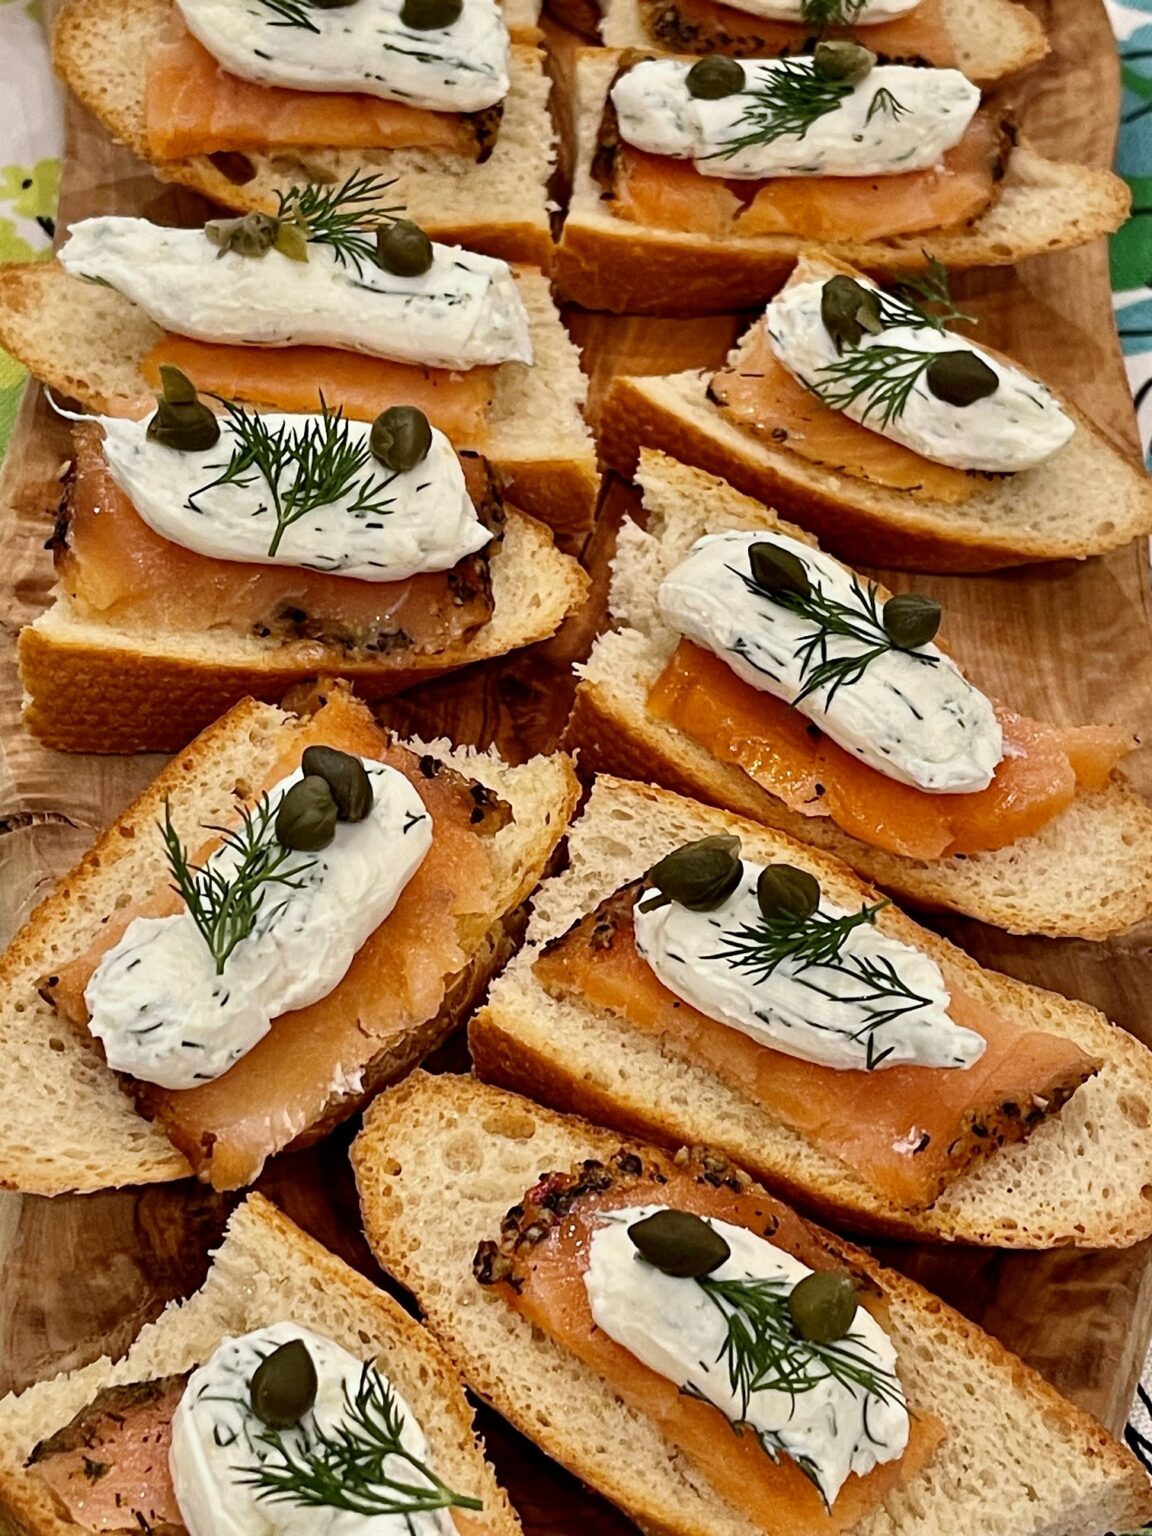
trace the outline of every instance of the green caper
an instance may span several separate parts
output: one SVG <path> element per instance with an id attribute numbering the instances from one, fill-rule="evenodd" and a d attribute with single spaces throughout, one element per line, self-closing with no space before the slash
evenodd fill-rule
<path id="1" fill-rule="evenodd" d="M 211 243 L 220 247 L 222 253 L 230 251 L 245 257 L 262 258 L 276 243 L 280 228 L 280 220 L 270 214 L 254 211 L 237 218 L 209 220 L 204 229 L 205 234 Z"/>
<path id="2" fill-rule="evenodd" d="M 220 436 L 219 420 L 200 399 L 193 384 L 182 371 L 171 365 L 160 366 L 162 393 L 157 399 L 157 408 L 146 429 L 146 440 L 183 452 L 205 451 L 215 446 Z"/>
<path id="3" fill-rule="evenodd" d="M 385 467 L 396 472 L 404 472 L 412 469 L 426 458 L 432 443 L 431 427 L 426 416 L 416 406 L 392 406 L 379 415 L 371 425 L 370 446 L 373 456 Z"/>
<path id="4" fill-rule="evenodd" d="M 877 56 L 866 47 L 848 40 L 831 40 L 817 43 L 813 56 L 813 66 L 816 74 L 827 80 L 847 83 L 853 85 L 860 83 L 868 76 L 877 63 Z"/>
<path id="5" fill-rule="evenodd" d="M 1000 383 L 996 372 L 975 353 L 967 350 L 946 352 L 938 355 L 926 369 L 925 379 L 930 392 L 944 402 L 957 407 L 965 407 L 996 392 Z"/>
<path id="6" fill-rule="evenodd" d="M 318 775 L 306 774 L 287 791 L 278 807 L 275 825 L 276 840 L 285 848 L 302 851 L 318 851 L 328 846 L 334 839 L 338 816 L 337 805 L 327 781 Z"/>
<path id="7" fill-rule="evenodd" d="M 743 90 L 746 83 L 745 71 L 737 60 L 721 54 L 711 54 L 700 59 L 690 69 L 686 77 L 686 87 L 691 96 L 698 99 L 713 100 L 725 98 Z"/>
<path id="8" fill-rule="evenodd" d="M 750 546 L 748 552 L 749 566 L 755 584 L 767 593 L 791 593 L 802 597 L 810 595 L 811 587 L 804 562 L 793 553 L 766 542 L 758 542 Z"/>
<path id="9" fill-rule="evenodd" d="M 766 865 L 757 881 L 757 899 L 763 917 L 768 920 L 786 918 L 805 920 L 814 914 L 819 904 L 820 894 L 819 882 L 810 872 L 785 864 Z"/>
<path id="10" fill-rule="evenodd" d="M 405 219 L 396 219 L 378 227 L 376 233 L 377 263 L 391 274 L 407 277 L 420 276 L 431 268 L 433 257 L 432 243 L 426 234 L 417 224 Z"/>
<path id="11" fill-rule="evenodd" d="M 660 859 L 647 873 L 647 881 L 656 888 L 665 900 L 652 903 L 659 906 L 674 901 L 692 910 L 703 911 L 718 908 L 739 885 L 743 872 L 740 856 L 740 839 L 733 835 L 715 834 L 682 846 Z"/>
<path id="12" fill-rule="evenodd" d="M 930 598 L 914 592 L 893 596 L 884 605 L 882 620 L 885 633 L 893 644 L 902 649 L 913 649 L 928 644 L 937 634 L 942 616 L 941 604 Z"/>
<path id="13" fill-rule="evenodd" d="M 794 1329 L 801 1338 L 814 1343 L 830 1343 L 847 1335 L 855 1316 L 858 1304 L 855 1285 L 848 1274 L 829 1271 L 814 1271 L 802 1279 L 790 1292 L 788 1304 Z"/>
<path id="14" fill-rule="evenodd" d="M 839 354 L 845 346 L 858 347 L 866 333 L 876 335 L 882 330 L 879 293 L 844 274 L 838 274 L 823 284 L 821 295 L 821 319 Z"/>
<path id="15" fill-rule="evenodd" d="M 314 1405 L 318 1387 L 317 1372 L 309 1351 L 302 1340 L 296 1339 L 280 1345 L 260 1363 L 249 1382 L 249 1396 L 252 1409 L 256 1416 L 270 1428 L 285 1429 L 295 1426 Z"/>
<path id="16" fill-rule="evenodd" d="M 730 1244 L 703 1219 L 687 1211 L 665 1208 L 630 1224 L 627 1229 L 629 1237 L 643 1259 L 663 1273 L 680 1278 L 692 1278 L 710 1273 L 726 1261 L 730 1254 Z"/>
<path id="17" fill-rule="evenodd" d="M 454 25 L 462 13 L 463 0 L 403 0 L 400 16 L 402 25 L 412 30 L 424 31 L 449 28 Z"/>
<path id="18" fill-rule="evenodd" d="M 305 262 L 309 261 L 307 230 L 300 224 L 293 221 L 282 221 L 278 230 L 274 244 L 277 251 L 292 261 Z"/>
<path id="19" fill-rule="evenodd" d="M 374 802 L 372 785 L 360 758 L 323 745 L 307 747 L 303 754 L 301 765 L 306 776 L 318 776 L 326 782 L 336 805 L 339 821 L 359 822 L 369 814 Z"/>

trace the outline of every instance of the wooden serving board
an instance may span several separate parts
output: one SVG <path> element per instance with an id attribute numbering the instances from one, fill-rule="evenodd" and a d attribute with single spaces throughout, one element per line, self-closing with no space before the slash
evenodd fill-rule
<path id="1" fill-rule="evenodd" d="M 191 1183 L 52 1200 L 0 1194 L 0 1393 L 124 1348 L 142 1324 L 199 1284 L 232 1202 Z M 1152 600 L 1143 545 L 1105 559 L 979 578 L 915 578 L 915 585 L 945 601 L 949 639 L 982 686 L 1024 710 L 1061 721 L 1115 721 L 1136 728 L 1149 720 L 1152 697 Z M 5 941 L 100 829 L 155 774 L 157 758 L 65 757 L 39 749 L 22 731 L 12 646 L 19 627 L 42 609 L 52 580 L 46 550 L 57 472 L 69 449 L 66 431 L 33 390 L 12 444 L 0 499 L 0 941 Z M 885 1246 L 884 1258 L 926 1283 L 994 1334 L 1115 1431 L 1121 1428 L 1152 1328 L 1152 1244 L 1122 1254 L 1014 1254 Z M 981 337 L 1019 358 L 1075 400 L 1126 452 L 1137 454 L 1133 415 L 1112 322 L 1106 252 L 1100 247 L 967 278 L 960 289 L 982 320 Z M 379 711 L 387 725 L 500 748 L 514 760 L 553 748 L 568 712 L 571 662 L 585 653 L 602 616 L 613 528 L 635 504 L 630 489 L 613 483 L 585 557 L 597 580 L 590 610 L 549 643 L 393 701 Z M 1111 163 L 1120 88 L 1108 22 L 1099 0 L 1036 0 L 1053 40 L 1053 58 L 1012 93 L 1023 131 L 1045 153 L 1097 165 Z M 1014 939 L 971 922 L 952 919 L 940 925 L 982 960 L 1016 975 L 1092 1001 L 1152 1045 L 1152 961 L 1147 930 L 1103 945 Z M 614 371 L 661 372 L 718 362 L 748 317 L 653 321 L 572 312 L 568 318 L 591 376 L 594 409 Z M 203 218 L 203 205 L 187 194 L 163 188 L 72 103 L 61 223 L 97 212 L 136 212 L 174 223 Z M 362 1239 L 346 1155 L 350 1126 L 318 1150 L 276 1160 L 259 1184 L 306 1228 L 379 1281 Z M 634 1529 L 600 1499 L 587 1493 L 488 1413 L 481 1420 L 496 1465 L 533 1536 L 578 1530 L 596 1536 Z M 1132 762 L 1139 787 L 1152 793 L 1152 765 L 1145 751 Z M 571 40 L 553 34 L 560 75 Z M 441 1066 L 466 1067 L 462 1046 Z"/>

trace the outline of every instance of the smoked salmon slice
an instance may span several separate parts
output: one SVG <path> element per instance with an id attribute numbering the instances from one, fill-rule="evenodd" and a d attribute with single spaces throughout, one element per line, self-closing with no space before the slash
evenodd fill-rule
<path id="1" fill-rule="evenodd" d="M 297 768 L 305 748 L 315 742 L 378 759 L 401 771 L 415 786 L 434 820 L 433 845 L 390 915 L 360 949 L 342 983 L 315 1004 L 279 1017 L 263 1040 L 219 1078 L 188 1090 L 169 1090 L 124 1078 L 145 1117 L 156 1120 L 201 1176 L 220 1190 L 251 1183 L 267 1157 L 317 1126 L 335 1086 L 354 1096 L 361 1092 L 371 1060 L 439 1014 L 448 983 L 471 959 L 458 935 L 483 921 L 492 879 L 488 834 L 503 824 L 505 809 L 490 793 L 436 762 L 389 743 L 365 709 L 341 693 L 333 693 L 308 724 L 292 737 L 292 745 L 255 791 L 267 788 Z M 84 990 L 104 953 L 116 944 L 133 917 L 162 915 L 180 910 L 180 900 L 169 890 L 165 871 L 152 892 L 118 915 L 88 952 L 61 966 L 43 985 L 43 994 L 66 1019 L 87 1024 Z M 215 844 L 207 843 L 193 857 L 200 863 Z"/>
<path id="2" fill-rule="evenodd" d="M 820 1067 L 772 1049 L 698 1011 L 662 984 L 636 949 L 632 907 L 642 886 L 638 883 L 613 894 L 543 951 L 532 969 L 549 994 L 601 1008 L 659 1041 L 664 1049 L 715 1074 L 724 1083 L 859 1175 L 879 1195 L 907 1209 L 925 1209 L 968 1165 L 1006 1144 L 1022 1140 L 1045 1115 L 1056 1112 L 1100 1065 L 1069 1040 L 1019 1026 L 995 1013 L 965 987 L 957 967 L 942 963 L 953 1022 L 983 1035 L 988 1049 L 968 1070 L 903 1066 L 871 1072 Z"/>
<path id="3" fill-rule="evenodd" d="M 817 35 L 805 24 L 769 20 L 711 0 L 640 0 L 641 15 L 647 31 L 666 51 L 700 53 L 719 51 L 745 56 L 769 56 L 810 52 Z M 954 67 L 957 61 L 956 47 L 944 16 L 941 0 L 924 0 L 909 14 L 882 23 L 858 27 L 831 27 L 818 35 L 830 39 L 850 39 L 861 43 L 877 54 L 881 63 L 925 63 L 938 67 Z"/>
<path id="4" fill-rule="evenodd" d="M 155 43 L 148 54 L 145 99 L 145 130 L 151 154 L 164 159 L 231 151 L 262 151 L 290 147 L 443 149 L 476 159 L 493 143 L 500 108 L 472 115 L 435 112 L 366 95 L 301 91 L 263 85 L 227 73 L 193 35 L 181 28 L 175 37 Z"/>
<path id="5" fill-rule="evenodd" d="M 798 1536 L 835 1536 L 864 1520 L 892 1490 L 924 1469 L 943 1437 L 942 1425 L 926 1414 L 912 1416 L 908 1447 L 899 1461 L 881 1465 L 866 1476 L 851 1475 L 829 1513 L 815 1487 L 786 1455 L 774 1464 L 753 1434 L 736 1435 L 723 1415 L 710 1404 L 682 1393 L 678 1384 L 652 1371 L 595 1327 L 583 1280 L 591 1233 L 603 1213 L 624 1207 L 660 1204 L 739 1225 L 765 1237 L 814 1269 L 848 1269 L 793 1212 L 752 1188 L 720 1155 L 695 1149 L 674 1159 L 622 1150 L 606 1164 L 590 1161 L 571 1173 L 547 1173 L 505 1217 L 499 1242 L 485 1241 L 477 1251 L 474 1269 L 480 1283 L 497 1288 L 509 1305 L 596 1372 L 625 1403 L 654 1421 L 666 1438 L 700 1469 L 716 1492 L 763 1531 Z M 861 1301 L 883 1326 L 886 1315 L 885 1297 L 866 1279 Z"/>
<path id="6" fill-rule="evenodd" d="M 1034 721 L 998 706 L 1006 753 L 988 789 L 972 794 L 930 794 L 887 777 L 839 747 L 790 706 L 740 680 L 721 658 L 682 639 L 648 695 L 647 708 L 725 761 L 739 766 L 757 783 L 801 815 L 829 816 L 846 832 L 875 847 L 913 859 L 930 860 L 1003 848 L 1031 835 L 1068 808 L 1078 791 L 1103 790 L 1117 764 L 1137 745 L 1128 732 L 1108 726 L 1059 727 Z"/>

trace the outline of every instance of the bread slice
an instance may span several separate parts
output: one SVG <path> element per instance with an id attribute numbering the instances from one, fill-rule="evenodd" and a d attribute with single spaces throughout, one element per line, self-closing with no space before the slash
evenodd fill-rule
<path id="1" fill-rule="evenodd" d="M 982 480 L 970 499 L 954 505 L 887 488 L 809 460 L 729 421 L 708 397 L 709 373 L 690 371 L 667 376 L 616 376 L 601 409 L 601 452 L 607 464 L 631 479 L 641 447 L 655 448 L 726 479 L 737 489 L 779 508 L 849 561 L 902 568 L 972 573 L 1043 560 L 1082 558 L 1115 549 L 1152 530 L 1152 482 L 1141 466 L 1122 455 L 1105 434 L 1067 400 L 1059 400 L 1078 428 L 1068 443 L 1043 465 L 1019 474 Z M 804 252 L 787 284 L 823 280 L 845 269 L 819 252 Z M 760 320 L 729 355 L 728 364 L 737 368 Z"/>
<path id="2" fill-rule="evenodd" d="M 593 521 L 599 481 L 595 445 L 581 415 L 588 391 L 578 351 L 561 322 L 545 275 L 528 267 L 517 272 L 519 291 L 528 312 L 535 364 L 504 363 L 496 370 L 495 393 L 482 441 L 456 444 L 481 451 L 500 469 L 512 502 L 551 527 L 564 548 L 577 553 Z M 165 334 L 139 309 L 110 287 L 69 276 L 58 264 L 29 264 L 0 268 L 0 345 L 58 394 L 105 414 L 138 416 L 154 402 L 154 389 L 142 372 L 143 361 Z"/>
<path id="3" fill-rule="evenodd" d="M 86 1029 L 73 1028 L 42 1000 L 36 987 L 57 961 L 84 953 L 109 918 L 162 876 L 161 848 L 152 833 L 169 801 L 174 825 L 187 843 L 199 827 L 220 822 L 234 810 L 236 795 L 259 783 L 286 749 L 303 720 L 265 704 L 245 699 L 169 763 L 150 787 L 109 826 L 82 861 L 36 909 L 0 960 L 0 1056 L 10 1080 L 24 1085 L 20 1095 L 10 1095 L 0 1132 L 0 1186 L 45 1195 L 173 1180 L 189 1175 L 189 1166 L 158 1127 L 142 1119 L 107 1067 Z M 473 958 L 466 969 L 448 982 L 442 1012 L 365 1064 L 358 1091 L 356 1077 L 333 1088 L 324 1124 L 330 1125 L 356 1111 L 385 1081 L 403 1074 L 467 1018 L 490 978 L 508 956 L 518 936 L 520 907 L 540 878 L 575 806 L 576 786 L 570 762 L 564 756 L 538 757 L 512 768 L 492 752 L 481 753 L 442 742 L 412 744 L 491 788 L 510 806 L 514 818 L 492 840 L 495 877 L 491 906 L 461 933 L 462 946 Z"/>
<path id="4" fill-rule="evenodd" d="M 203 1287 L 186 1301 L 170 1304 L 156 1322 L 147 1324 L 121 1360 L 104 1357 L 0 1400 L 0 1527 L 13 1536 L 74 1536 L 81 1527 L 63 1516 L 45 1484 L 24 1465 L 37 1444 L 69 1423 L 102 1389 L 177 1375 L 205 1361 L 222 1341 L 278 1321 L 290 1321 L 330 1338 L 359 1358 L 372 1358 L 410 1405 L 427 1434 L 435 1469 L 451 1485 L 483 1499 L 483 1511 L 469 1516 L 468 1528 L 489 1536 L 518 1536 L 522 1528 L 474 1433 L 471 1412 L 455 1370 L 431 1336 L 386 1295 L 305 1234 L 264 1198 L 254 1194 L 234 1212 Z"/>
<path id="5" fill-rule="evenodd" d="M 783 862 L 813 871 L 830 898 L 851 911 L 876 895 L 837 860 L 762 826 L 655 788 L 605 777 L 598 780 L 568 839 L 569 867 L 536 892 L 526 944 L 495 983 L 469 1029 L 476 1074 L 553 1106 L 667 1144 L 702 1144 L 720 1148 L 781 1196 L 838 1226 L 887 1236 L 1021 1248 L 1128 1246 L 1152 1234 L 1152 1052 L 1090 1006 L 986 970 L 952 945 L 891 908 L 877 916 L 877 927 L 961 971 L 965 991 L 1020 1026 L 1071 1038 L 1103 1066 L 1060 1110 L 1037 1126 L 1027 1141 L 1004 1147 L 966 1169 L 928 1211 L 912 1212 L 876 1194 L 852 1168 L 819 1149 L 720 1080 L 604 1010 L 552 997 L 531 970 L 538 951 L 677 845 L 718 832 L 736 832 L 748 857 L 760 863 Z"/>
<path id="6" fill-rule="evenodd" d="M 606 1159 L 621 1147 L 621 1137 L 466 1078 L 431 1077 L 419 1072 L 375 1105 L 352 1151 L 366 1232 L 379 1261 L 408 1288 L 473 1389 L 575 1474 L 619 1504 L 645 1531 L 663 1536 L 756 1536 L 757 1528 L 722 1501 L 650 1420 L 626 1406 L 599 1377 L 474 1281 L 470 1264 L 479 1239 L 498 1236 L 502 1217 L 545 1170 L 568 1169 L 587 1157 Z M 1102 1530 L 1126 1531 L 1152 1514 L 1152 1491 L 1139 1464 L 1096 1423 L 981 1331 L 915 1285 L 830 1235 L 821 1235 L 832 1251 L 880 1278 L 891 1300 L 892 1332 L 913 1409 L 940 1419 L 948 1435 L 924 1472 L 886 1498 L 883 1507 L 851 1528 L 851 1536 L 1098 1536 Z"/>
<path id="7" fill-rule="evenodd" d="M 319 175 L 338 183 L 364 168 L 393 179 L 395 199 L 435 239 L 462 244 L 512 260 L 547 266 L 552 248 L 546 190 L 554 162 L 554 139 L 548 106 L 549 83 L 539 49 L 529 42 L 512 45 L 510 86 L 495 149 L 483 164 L 443 150 L 336 150 L 320 146 L 299 150 L 152 161 L 159 177 L 188 186 L 227 208 L 276 210 L 276 193 Z M 173 15 L 172 0 L 69 0 L 58 17 L 54 34 L 54 62 L 64 81 L 120 142 L 150 161 L 145 128 L 145 94 L 148 51 L 167 34 Z"/>
<path id="8" fill-rule="evenodd" d="M 985 87 L 1041 61 L 1049 50 L 1042 22 L 1016 0 L 941 0 L 941 9 L 956 50 L 956 66 L 975 83 Z M 612 49 L 663 47 L 645 24 L 640 0 L 606 0 L 600 31 L 603 42 Z M 730 50 L 744 57 L 755 57 L 769 51 L 757 45 L 758 17 L 727 5 L 724 9 L 726 27 L 740 45 Z M 858 29 L 859 40 L 868 44 L 869 27 Z M 698 45 L 697 51 L 708 51 L 706 46 Z"/>
<path id="9" fill-rule="evenodd" d="M 576 157 L 572 194 L 554 264 L 556 283 L 565 296 L 587 308 L 641 314 L 676 314 L 726 311 L 758 305 L 781 285 L 802 247 L 811 243 L 793 236 L 728 237 L 723 240 L 637 224 L 612 213 L 590 171 L 604 103 L 621 56 L 612 49 L 580 49 L 570 110 Z M 933 256 L 952 269 L 1009 265 L 1029 256 L 1085 244 L 1120 227 L 1131 202 L 1127 185 L 1112 173 L 1044 159 L 1022 141 L 1012 150 L 999 198 L 983 215 L 958 230 L 918 234 L 861 244 L 845 241 L 828 243 L 829 255 L 869 270 L 906 271 L 922 267 Z"/>
<path id="10" fill-rule="evenodd" d="M 678 730 L 648 714 L 645 698 L 678 640 L 660 619 L 655 598 L 661 580 L 702 534 L 726 528 L 779 527 L 796 537 L 807 537 L 717 479 L 646 450 L 641 456 L 639 475 L 650 517 L 645 531 L 629 521 L 623 527 L 614 564 L 610 609 L 619 628 L 602 635 L 584 664 L 566 739 L 579 750 L 582 769 L 651 781 L 757 821 L 840 858 L 867 879 L 914 906 L 958 911 L 1012 932 L 1099 939 L 1121 932 L 1152 913 L 1152 809 L 1117 773 L 1103 792 L 1078 794 L 1071 806 L 1037 833 L 999 851 L 922 862 L 878 850 L 842 832 L 828 817 L 810 817 L 791 811 L 738 768 L 719 759 Z"/>

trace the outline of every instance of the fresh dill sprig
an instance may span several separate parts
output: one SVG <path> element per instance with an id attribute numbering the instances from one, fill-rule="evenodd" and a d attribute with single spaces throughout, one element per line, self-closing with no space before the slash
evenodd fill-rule
<path id="1" fill-rule="evenodd" d="M 280 1430 L 268 1429 L 257 1437 L 276 1454 L 256 1467 L 237 1467 L 241 1484 L 257 1489 L 256 1497 L 271 1502 L 289 1502 L 300 1506 L 336 1508 L 364 1516 L 411 1515 L 448 1508 L 483 1509 L 482 1500 L 454 1492 L 423 1462 L 402 1444 L 403 1421 L 390 1386 L 370 1363 L 364 1364 L 354 1398 L 344 1384 L 345 1419 L 331 1432 L 299 1425 L 292 1433 L 301 1440 L 298 1449 Z M 412 1474 L 399 1475 L 386 1464 L 391 1460 L 406 1463 Z"/>
<path id="2" fill-rule="evenodd" d="M 802 139 L 814 122 L 838 109 L 855 88 L 851 82 L 828 79 L 818 73 L 810 60 L 785 58 L 775 62 L 766 80 L 755 88 L 741 92 L 742 108 L 738 126 L 747 124 L 747 131 L 738 138 L 729 141 L 705 159 L 731 158 L 742 150 L 790 136 Z"/>
<path id="3" fill-rule="evenodd" d="M 320 29 L 309 17 L 308 12 L 310 8 L 309 0 L 260 0 L 279 20 L 268 21 L 270 26 L 301 28 L 319 35 Z"/>
<path id="4" fill-rule="evenodd" d="M 882 327 L 908 326 L 916 328 L 930 328 L 943 333 L 947 324 L 958 320 L 976 324 L 976 317 L 960 309 L 952 299 L 948 269 L 933 256 L 922 274 L 905 274 L 887 291 L 880 291 L 880 319 Z"/>
<path id="5" fill-rule="evenodd" d="M 189 495 L 187 504 L 198 512 L 196 498 L 224 484 L 246 487 L 262 479 L 277 523 L 267 553 L 275 556 L 287 528 L 316 509 L 350 495 L 349 516 L 388 515 L 395 501 L 384 493 L 396 478 L 395 472 L 381 481 L 373 472 L 364 473 L 373 460 L 368 436 L 353 437 L 340 407 L 330 412 L 321 396 L 322 414 L 298 426 L 283 421 L 274 431 L 263 416 L 230 401 L 223 401 L 234 443 L 229 460 L 217 477 Z M 263 503 L 257 511 L 269 510 Z"/>
<path id="6" fill-rule="evenodd" d="M 316 861 L 290 864 L 294 852 L 279 845 L 273 834 L 275 811 L 265 794 L 254 808 L 245 812 L 238 828 L 211 826 L 207 829 L 221 833 L 223 847 L 235 854 L 236 865 L 228 874 L 210 862 L 193 866 L 172 822 L 168 801 L 161 829 L 174 890 L 181 898 L 214 959 L 216 975 L 222 974 L 229 956 L 254 930 L 270 885 L 300 890 L 302 877 Z"/>
<path id="7" fill-rule="evenodd" d="M 854 23 L 864 7 L 866 0 L 802 0 L 801 15 L 803 21 L 821 30 L 839 26 L 849 26 Z"/>
<path id="8" fill-rule="evenodd" d="M 843 411 L 858 400 L 865 402 L 861 423 L 878 414 L 880 431 L 903 414 L 915 387 L 939 354 L 932 351 L 878 342 L 848 350 L 820 370 L 821 378 L 809 387 L 831 409 Z"/>
<path id="9" fill-rule="evenodd" d="M 703 956 L 704 960 L 725 959 L 734 969 L 752 972 L 750 979 L 753 985 L 763 984 L 784 962 L 792 962 L 801 968 L 818 967 L 837 969 L 843 947 L 850 933 L 860 927 L 873 925 L 877 914 L 890 904 L 882 900 L 871 906 L 863 905 L 858 912 L 835 918 L 817 910 L 806 918 L 788 914 L 770 918 L 759 917 L 758 921 L 721 933 L 723 948 L 715 953 Z"/>
<path id="10" fill-rule="evenodd" d="M 340 186 L 331 187 L 313 183 L 293 187 L 278 196 L 277 218 L 283 223 L 297 224 L 309 243 L 325 245 L 332 249 L 339 264 L 353 269 L 361 277 L 364 263 L 378 266 L 375 230 L 385 220 L 402 211 L 402 205 L 381 206 L 381 198 L 393 181 L 374 174 L 357 175 L 354 171 Z"/>
<path id="11" fill-rule="evenodd" d="M 868 125 L 876 115 L 889 115 L 895 120 L 907 113 L 908 109 L 904 107 L 887 87 L 881 87 L 875 93 L 867 111 L 865 121 Z"/>

